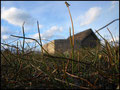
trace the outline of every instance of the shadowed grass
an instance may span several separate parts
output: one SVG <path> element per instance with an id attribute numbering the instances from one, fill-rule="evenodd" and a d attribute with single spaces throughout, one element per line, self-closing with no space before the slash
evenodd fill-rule
<path id="1" fill-rule="evenodd" d="M 44 61 L 41 54 L 40 53 L 36 53 L 29 48 L 29 53 L 24 52 L 24 54 L 19 53 L 22 52 L 18 48 L 18 42 L 16 47 L 12 47 L 12 48 L 16 48 L 17 52 L 16 53 L 12 53 L 12 51 L 6 51 L 8 50 L 1 51 L 2 69 L 1 68 L 2 76 L 2 87 L 5 88 L 67 88 L 77 88 L 86 89 L 105 88 L 116 88 L 119 82 L 119 71 L 118 73 L 119 67 L 119 61 L 118 56 L 119 56 L 118 52 L 113 52 L 116 47 L 117 51 L 119 47 L 114 46 L 110 45 L 109 42 L 105 41 L 105 46 L 100 45 L 95 48 L 82 48 L 76 51 L 75 52 L 74 59 L 71 59 L 71 53 L 66 57 L 58 54 L 58 56 L 54 56 L 49 54 L 44 54 Z M 69 61 L 73 61 L 76 65 L 74 69 L 74 73 L 71 72 L 72 68 L 72 62 Z M 8 45 L 9 47 L 12 45 Z M 6 45 L 8 44 L 3 44 Z"/>

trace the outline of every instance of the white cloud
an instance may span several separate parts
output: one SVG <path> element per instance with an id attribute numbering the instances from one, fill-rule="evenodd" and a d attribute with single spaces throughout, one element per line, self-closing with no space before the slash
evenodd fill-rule
<path id="1" fill-rule="evenodd" d="M 7 32 L 7 28 L 3 26 L 1 26 L 1 34 L 5 34 Z"/>
<path id="2" fill-rule="evenodd" d="M 7 35 L 3 35 L 2 34 L 1 39 L 5 40 L 9 39 L 9 36 Z"/>
<path id="3" fill-rule="evenodd" d="M 77 18 L 80 20 L 80 26 L 82 26 L 90 24 L 100 15 L 101 8 L 99 7 L 92 7 L 94 8 L 90 8 L 87 12 L 84 12 L 86 13 L 82 15 Z"/>
<path id="4" fill-rule="evenodd" d="M 7 21 L 11 24 L 18 26 L 22 26 L 22 25 L 25 20 L 26 25 L 33 25 L 35 22 L 35 20 L 31 15 L 24 11 L 20 9 L 13 7 L 12 7 L 8 9 L 7 10 L 4 6 L 1 11 L 1 19 L 3 19 Z"/>
<path id="5" fill-rule="evenodd" d="M 114 37 L 114 41 L 117 42 L 119 42 L 119 37 Z M 109 39 L 109 42 L 113 42 L 113 39 Z"/>
<path id="6" fill-rule="evenodd" d="M 39 39 L 39 34 L 37 33 L 30 36 L 31 37 L 35 39 Z"/>
<path id="7" fill-rule="evenodd" d="M 28 43 L 31 43 L 35 41 L 28 39 L 24 40 Z"/>
<path id="8" fill-rule="evenodd" d="M 55 35 L 56 35 L 57 32 L 62 32 L 63 28 L 62 27 L 52 26 L 52 27 L 42 34 L 42 38 L 45 39 L 49 39 L 53 37 Z"/>
<path id="9" fill-rule="evenodd" d="M 39 27 L 40 29 L 43 28 L 43 25 L 40 24 Z"/>
<path id="10" fill-rule="evenodd" d="M 56 34 L 57 33 L 62 32 L 63 28 L 61 27 L 56 26 L 52 26 L 51 28 L 47 30 L 43 33 L 41 34 L 41 38 L 44 39 L 49 39 L 55 36 Z M 33 38 L 35 39 L 39 39 L 39 34 L 37 33 L 29 36 Z M 31 42 L 33 41 L 28 41 Z"/>
<path id="11" fill-rule="evenodd" d="M 8 28 L 10 27 L 5 26 L 1 26 L 1 35 L 6 34 L 12 34 L 14 32 L 15 34 L 15 31 L 12 31 Z"/>
<path id="12" fill-rule="evenodd" d="M 11 32 L 9 28 L 4 26 L 1 26 L 1 38 L 2 40 L 6 40 L 10 39 L 10 38 L 8 34 L 12 34 L 14 32 Z"/>
<path id="13" fill-rule="evenodd" d="M 114 41 L 113 40 L 112 38 L 107 41 L 110 42 L 110 44 L 114 45 L 116 44 L 119 45 L 119 37 L 114 37 Z M 114 42 L 115 41 L 115 42 Z"/>
<path id="14" fill-rule="evenodd" d="M 118 2 L 119 1 L 113 1 L 112 0 L 110 9 L 111 11 L 114 7 L 115 9 L 115 7 Z"/>

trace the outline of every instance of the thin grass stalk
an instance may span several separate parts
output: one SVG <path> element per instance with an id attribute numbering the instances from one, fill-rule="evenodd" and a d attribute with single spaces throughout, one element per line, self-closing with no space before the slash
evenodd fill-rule
<path id="1" fill-rule="evenodd" d="M 24 22 L 22 26 L 23 34 L 23 38 L 24 36 L 23 41 L 23 46 L 22 51 L 24 55 L 24 50 L 25 38 L 24 26 L 25 22 Z"/>
<path id="2" fill-rule="evenodd" d="M 107 40 L 101 36 L 98 32 L 99 31 L 96 31 L 101 38 L 103 38 L 104 42 L 105 40 L 106 48 L 108 53 L 107 53 L 110 58 L 111 59 L 112 58 L 110 50 L 110 46 Z M 110 64 L 112 64 L 112 62 L 110 59 Z"/>
<path id="3" fill-rule="evenodd" d="M 72 57 L 74 60 L 74 29 L 72 17 L 70 11 L 69 6 L 70 6 L 66 1 L 65 3 L 68 9 L 71 21 L 72 27 L 72 35 L 73 33 L 72 40 L 72 48 L 73 46 L 72 51 Z M 74 73 L 73 68 L 74 63 L 72 61 L 72 73 Z"/>
<path id="4" fill-rule="evenodd" d="M 98 80 L 98 78 L 97 78 L 94 83 L 95 86 Z"/>
<path id="5" fill-rule="evenodd" d="M 22 44 L 20 40 L 20 47 L 22 50 Z"/>
<path id="6" fill-rule="evenodd" d="M 74 46 L 74 28 L 72 18 L 69 8 L 68 6 L 68 8 L 71 20 L 72 26 L 72 30 L 73 38 L 72 36 L 73 44 L 73 48 Z"/>
<path id="7" fill-rule="evenodd" d="M 25 41 L 27 46 L 29 47 L 30 50 L 30 47 L 28 43 L 28 42 Z"/>
<path id="8" fill-rule="evenodd" d="M 73 52 L 74 50 L 74 27 L 72 18 L 69 7 L 70 6 L 66 1 L 65 3 L 68 9 L 71 21 L 72 27 L 72 32 L 73 36 L 72 39 L 73 41 L 72 40 L 73 48 Z"/>
<path id="9" fill-rule="evenodd" d="M 117 59 L 115 52 L 116 53 L 117 48 L 116 50 L 117 46 L 114 39 L 112 34 L 110 30 L 109 29 L 108 27 L 107 29 L 109 32 L 112 38 L 115 45 L 114 55 L 115 55 L 115 63 L 116 65 Z M 116 66 L 116 70 L 119 71 L 117 69 L 117 65 L 114 66 Z"/>
<path id="10" fill-rule="evenodd" d="M 79 65 L 80 57 L 80 52 L 78 50 L 78 73 L 80 70 L 80 65 L 79 67 L 80 63 Z"/>
<path id="11" fill-rule="evenodd" d="M 36 46 L 32 48 L 34 48 L 34 51 L 37 46 L 36 41 L 34 46 Z"/>
<path id="12" fill-rule="evenodd" d="M 89 88 L 81 86 L 76 85 L 72 83 L 69 83 L 65 81 L 61 80 L 57 78 L 54 78 L 55 80 L 63 83 L 68 84 L 72 86 L 77 87 L 83 89 L 89 89 Z"/>
<path id="13" fill-rule="evenodd" d="M 69 30 L 70 38 L 70 43 L 72 49 L 72 39 L 71 32 L 71 28 L 69 26 Z"/>
<path id="14" fill-rule="evenodd" d="M 95 34 L 96 33 L 101 30 L 103 29 L 114 22 L 120 20 L 118 19 L 120 18 L 116 19 L 110 22 L 106 25 L 97 30 L 96 30 Z"/>
<path id="15" fill-rule="evenodd" d="M 17 49 L 16 47 L 17 52 L 17 56 L 19 56 L 18 47 L 18 40 L 17 42 Z"/>
<path id="16" fill-rule="evenodd" d="M 50 55 L 44 55 L 52 58 L 55 58 L 59 60 L 60 59 L 67 60 L 69 59 L 70 61 L 77 62 L 78 64 L 78 61 L 74 59 L 63 57 L 54 56 Z M 92 66 L 92 63 L 83 62 L 79 61 L 79 64 L 80 63 Z M 60 60 L 60 61 L 61 61 L 62 60 Z"/>
<path id="17" fill-rule="evenodd" d="M 40 32 L 39 26 L 39 22 L 37 21 L 38 30 L 39 38 L 41 46 L 42 56 L 43 58 L 43 53 L 42 44 Z"/>
<path id="18" fill-rule="evenodd" d="M 69 58 L 68 60 L 65 67 L 65 71 L 66 73 L 69 63 Z"/>
<path id="19" fill-rule="evenodd" d="M 97 34 L 106 42 L 108 41 L 100 35 L 98 31 L 96 31 Z"/>
<path id="20" fill-rule="evenodd" d="M 29 48 L 26 52 L 30 53 L 27 51 L 31 51 L 33 48 L 35 52 L 35 48 L 39 46 L 35 45 L 37 44 L 35 43 L 34 47 L 30 47 L 28 43 L 26 41 L 26 45 L 27 44 Z"/>
<path id="21" fill-rule="evenodd" d="M 69 6 L 70 6 L 66 1 L 65 3 L 68 9 L 71 21 L 72 27 L 73 39 L 73 48 L 74 46 L 74 29 L 72 17 L 70 11 Z"/>
<path id="22" fill-rule="evenodd" d="M 43 73 L 48 76 L 48 74 L 42 70 L 41 69 L 40 67 L 37 67 L 31 63 L 30 64 L 31 66 L 37 70 Z M 46 64 L 45 63 L 45 65 L 46 65 Z"/>
<path id="23" fill-rule="evenodd" d="M 65 73 L 67 70 L 68 66 L 70 62 L 70 60 L 68 58 L 68 60 L 65 67 Z M 70 52 L 69 54 L 70 56 L 68 57 L 71 58 Z"/>
<path id="24" fill-rule="evenodd" d="M 49 55 L 50 55 L 41 45 L 36 39 L 24 37 L 21 36 L 11 35 L 13 37 L 22 38 L 29 39 L 35 41 L 39 44 L 40 48 L 41 46 L 43 50 Z"/>
<path id="25" fill-rule="evenodd" d="M 71 34 L 71 28 L 69 28 L 70 38 L 70 43 L 72 50 L 72 59 L 74 59 L 74 50 L 73 43 L 71 42 L 73 42 Z M 74 67 L 74 62 L 72 60 L 72 73 L 74 73 L 74 69 L 73 71 L 74 68 L 73 65 Z"/>
<path id="26" fill-rule="evenodd" d="M 109 29 L 108 27 L 107 29 L 109 32 L 115 45 L 115 48 L 117 46 L 115 42 L 114 38 L 110 30 Z"/>
<path id="27" fill-rule="evenodd" d="M 106 42 L 105 45 L 106 43 L 106 47 L 108 54 L 108 56 L 110 61 L 110 65 L 114 64 L 113 63 L 112 58 L 113 60 L 113 57 L 109 43 Z"/>
<path id="28" fill-rule="evenodd" d="M 1 50 L 1 53 L 4 58 L 9 65 L 12 66 L 12 64 L 10 62 L 2 52 Z"/>
<path id="29" fill-rule="evenodd" d="M 92 88 L 96 88 L 96 86 L 95 86 L 86 79 L 79 77 L 75 75 L 71 74 L 67 72 L 66 73 L 66 74 L 72 77 L 77 78 L 84 81 L 89 84 Z"/>
<path id="30" fill-rule="evenodd" d="M 20 50 L 20 49 L 15 46 L 10 45 L 2 43 L 1 44 L 11 47 L 13 47 Z"/>
<path id="31" fill-rule="evenodd" d="M 15 40 L 8 43 L 9 44 L 13 43 L 19 40 L 19 38 Z"/>
<path id="32" fill-rule="evenodd" d="M 33 48 L 35 52 L 35 48 L 39 46 L 34 45 L 36 46 L 29 48 L 26 52 L 30 53 L 27 51 L 31 51 Z"/>
<path id="33" fill-rule="evenodd" d="M 19 53 L 18 46 L 18 40 L 17 43 L 17 49 L 16 47 L 17 52 L 17 56 L 19 57 Z M 20 59 L 18 58 L 17 59 L 20 65 Z"/>
<path id="34" fill-rule="evenodd" d="M 52 58 L 59 58 L 59 59 L 68 59 L 75 62 L 78 62 L 78 61 L 72 59 L 66 58 L 65 57 L 55 57 L 55 56 L 50 55 L 49 52 L 48 55 L 45 55 Z M 25 39 L 30 39 L 36 41 L 40 45 L 40 43 L 36 39 L 33 39 L 33 38 L 27 38 L 26 36 Z M 83 63 L 84 64 L 90 65 L 95 68 L 94 66 L 92 66 L 92 64 L 91 63 L 86 63 L 86 62 L 79 62 L 79 63 Z M 24 38 L 20 36 L 10 35 L 14 37 L 18 37 L 18 38 Z M 44 48 L 43 48 L 44 49 Z M 46 50 L 45 50 L 46 51 Z M 47 52 L 46 52 L 47 53 Z M 97 69 L 97 68 L 96 69 Z"/>

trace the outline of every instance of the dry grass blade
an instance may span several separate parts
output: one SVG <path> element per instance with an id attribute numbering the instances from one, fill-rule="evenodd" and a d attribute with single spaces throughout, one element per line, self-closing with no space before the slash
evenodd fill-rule
<path id="1" fill-rule="evenodd" d="M 111 66 L 113 63 L 113 59 L 112 61 L 113 57 L 112 52 L 111 53 L 111 48 L 109 44 L 109 43 L 106 42 L 105 45 L 106 43 L 106 47 L 108 54 L 108 56 L 110 63 Z"/>
<path id="2" fill-rule="evenodd" d="M 98 80 L 98 78 L 97 78 L 94 83 L 95 86 Z"/>
<path id="3" fill-rule="evenodd" d="M 5 59 L 7 63 L 11 66 L 12 66 L 12 65 L 9 60 L 5 57 L 5 55 L 1 52 L 2 55 Z"/>
<path id="4" fill-rule="evenodd" d="M 68 63 L 69 65 L 69 60 L 68 60 L 66 65 L 65 68 L 65 73 L 67 71 Z"/>
<path id="5" fill-rule="evenodd" d="M 74 29 L 72 17 L 70 12 L 69 5 L 67 2 L 65 3 L 67 7 L 68 9 L 71 21 L 72 27 L 73 39 L 73 48 L 74 46 Z M 68 4 L 66 4 L 66 3 L 67 3 Z"/>
<path id="6" fill-rule="evenodd" d="M 97 32 L 103 29 L 114 22 L 119 20 L 120 19 L 116 19 L 112 21 L 106 25 L 101 28 L 95 31 Z"/>
<path id="7" fill-rule="evenodd" d="M 17 47 L 12 45 L 1 43 L 1 44 L 11 47 L 15 48 L 19 50 L 21 50 Z"/>
<path id="8" fill-rule="evenodd" d="M 22 49 L 24 55 L 24 49 L 25 41 L 25 37 L 24 26 L 25 22 L 24 22 L 22 27 L 23 33 L 23 38 L 24 36 L 23 41 L 23 48 Z"/>
<path id="9" fill-rule="evenodd" d="M 38 67 L 37 67 L 30 63 L 31 66 L 36 69 L 42 73 L 45 73 L 43 74 L 47 75 L 45 72 Z"/>
<path id="10" fill-rule="evenodd" d="M 107 29 L 109 32 L 115 45 L 115 52 L 117 49 L 116 48 L 117 46 L 115 42 L 114 38 L 110 30 L 109 29 L 108 27 Z"/>
<path id="11" fill-rule="evenodd" d="M 70 38 L 70 43 L 72 50 L 72 59 L 74 59 L 74 46 L 73 41 L 71 35 L 71 28 L 69 28 Z M 72 74 L 74 72 L 73 68 L 75 68 L 73 66 L 74 64 L 72 60 Z"/>
<path id="12" fill-rule="evenodd" d="M 72 40 L 72 59 L 74 59 L 74 29 L 72 17 L 70 11 L 69 6 L 70 6 L 66 1 L 65 3 L 68 9 L 71 21 L 72 27 L 72 35 L 73 33 Z M 74 73 L 74 69 L 73 71 L 74 68 L 73 65 L 74 67 L 74 62 L 72 62 L 72 69 L 72 73 Z M 71 32 L 71 31 L 70 30 L 70 32 Z"/>
<path id="13" fill-rule="evenodd" d="M 112 58 L 113 56 L 112 55 L 111 48 L 109 42 L 98 33 L 98 31 L 96 31 L 98 34 L 105 42 L 107 53 L 109 57 L 110 62 L 111 66 L 113 63 Z"/>
<path id="14" fill-rule="evenodd" d="M 92 88 L 96 88 L 96 86 L 95 86 L 89 82 L 89 81 L 85 79 L 74 75 L 67 72 L 66 73 L 66 74 L 72 77 L 77 78 L 84 81 L 89 84 Z"/>
<path id="15" fill-rule="evenodd" d="M 19 57 L 19 53 L 18 46 L 18 40 L 17 43 L 17 47 L 16 52 L 17 50 L 17 56 Z M 20 64 L 21 62 L 19 58 L 18 58 L 17 59 Z"/>
<path id="16" fill-rule="evenodd" d="M 25 52 L 32 51 L 30 50 L 34 49 L 40 45 L 36 45 L 36 46 L 30 48 Z"/>
<path id="17" fill-rule="evenodd" d="M 115 43 L 115 41 L 113 36 L 110 30 L 109 29 L 108 27 L 107 29 L 109 32 L 112 38 L 114 43 Z M 117 44 L 115 44 L 115 45 L 116 45 Z"/>
<path id="18" fill-rule="evenodd" d="M 105 38 L 104 39 L 96 29 L 96 33 L 106 42 L 108 42 Z"/>
<path id="19" fill-rule="evenodd" d="M 17 50 L 16 48 L 17 52 L 18 57 L 19 56 L 18 47 L 18 40 L 17 42 Z"/>
<path id="20" fill-rule="evenodd" d="M 89 88 L 76 85 L 72 83 L 69 83 L 69 85 L 82 89 L 89 89 Z M 57 78 L 53 78 L 56 80 L 63 83 L 67 84 L 68 82 L 61 80 Z"/>
<path id="21" fill-rule="evenodd" d="M 42 44 L 40 32 L 39 26 L 39 22 L 37 21 L 38 30 L 39 38 L 41 46 L 42 55 L 43 57 L 43 53 Z"/>
<path id="22" fill-rule="evenodd" d="M 76 60 L 70 58 L 62 57 L 55 56 L 49 55 L 43 55 L 46 56 L 53 58 L 58 58 L 59 61 L 59 59 L 68 60 L 73 61 L 79 63 L 86 64 L 87 65 L 91 65 L 91 63 L 83 62 L 79 61 L 79 62 Z M 62 60 L 60 60 L 60 61 L 61 61 Z"/>
<path id="23" fill-rule="evenodd" d="M 9 44 L 13 43 L 19 40 L 19 38 L 15 40 L 8 43 Z"/>
<path id="24" fill-rule="evenodd" d="M 24 37 L 20 36 L 12 35 L 10 35 L 14 37 L 21 38 L 30 39 L 36 41 L 45 52 L 49 55 L 49 54 L 41 45 L 36 39 Z"/>
<path id="25" fill-rule="evenodd" d="M 57 70 L 58 69 L 54 69 L 52 72 L 52 74 L 56 72 Z"/>
<path id="26" fill-rule="evenodd" d="M 80 59 L 79 56 L 80 58 L 80 52 L 78 50 L 78 71 L 80 71 L 80 67 L 79 63 Z"/>
<path id="27" fill-rule="evenodd" d="M 70 40 L 70 44 L 72 48 L 72 41 L 71 32 L 71 28 L 69 28 Z"/>
<path id="28" fill-rule="evenodd" d="M 119 70 L 119 53 L 118 51 L 119 47 L 115 41 L 111 32 L 107 27 L 107 29 L 112 37 L 113 43 L 109 42 L 106 38 L 102 37 L 98 32 L 119 19 L 116 19 L 104 26 L 97 30 L 96 31 L 101 38 L 102 38 L 105 43 L 105 44 L 100 43 L 100 39 L 96 40 L 96 45 L 92 42 L 89 43 L 89 41 L 93 41 L 94 33 L 89 32 L 88 34 L 82 35 L 74 36 L 74 27 L 72 18 L 70 10 L 70 4 L 66 2 L 65 3 L 66 5 L 69 13 L 70 19 L 69 17 L 72 26 L 69 30 L 69 34 L 70 36 L 65 43 L 59 42 L 57 43 L 53 41 L 49 43 L 44 47 L 43 48 L 42 41 L 43 40 L 49 41 L 51 40 L 42 39 L 41 37 L 41 33 L 39 23 L 37 20 L 37 26 L 39 39 L 30 38 L 26 37 L 25 36 L 24 26 L 25 22 L 23 24 L 21 28 L 22 30 L 22 36 L 11 35 L 12 37 L 21 38 L 22 42 L 21 39 L 18 44 L 18 39 L 7 44 L 5 40 L 2 41 L 5 42 L 0 44 L 3 48 L 1 51 L 1 55 L 2 65 L 1 63 L 2 71 L 1 75 L 2 77 L 2 83 L 1 87 L 6 89 L 9 88 L 19 88 L 21 87 L 25 89 L 33 88 L 37 89 L 46 88 L 48 89 L 52 87 L 53 89 L 57 88 L 71 89 L 69 88 L 76 89 L 76 88 L 83 89 L 108 89 L 108 88 L 112 89 L 116 89 L 116 88 L 119 83 L 119 75 L 120 77 Z M 35 41 L 35 45 L 33 42 L 28 43 L 26 39 L 29 39 Z M 41 50 L 42 51 L 35 50 L 37 46 L 38 45 Z M 54 54 L 50 54 L 52 50 L 56 52 Z M 14 42 L 17 41 L 17 45 L 12 42 Z M 99 47 L 97 47 L 97 43 L 99 43 Z M 8 46 L 6 50 L 4 46 Z M 92 39 L 88 36 L 93 36 Z M 96 47 L 91 47 L 92 45 Z M 15 45 L 11 45 L 11 43 L 13 44 Z M 59 48 L 59 50 L 56 49 Z"/>

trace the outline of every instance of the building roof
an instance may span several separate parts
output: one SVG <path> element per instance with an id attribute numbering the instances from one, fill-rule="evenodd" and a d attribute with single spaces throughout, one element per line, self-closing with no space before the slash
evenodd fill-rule
<path id="1" fill-rule="evenodd" d="M 90 35 L 92 35 L 97 39 L 98 39 L 94 32 L 93 32 L 91 28 L 89 29 L 88 29 L 82 32 L 78 33 L 74 35 L 74 39 L 77 40 L 83 41 L 85 39 Z M 69 39 L 71 37 L 66 38 Z"/>
<path id="2" fill-rule="evenodd" d="M 89 35 L 92 35 L 96 40 L 100 40 L 98 38 L 92 30 L 91 28 L 86 30 L 85 30 L 82 32 L 80 32 L 74 35 L 74 38 L 76 42 L 77 40 L 81 42 L 86 39 Z M 47 43 L 48 44 L 52 42 L 54 41 L 66 41 L 64 40 L 68 41 L 70 37 L 66 38 L 68 39 L 56 39 L 51 41 L 51 42 Z M 46 45 L 46 44 L 45 43 L 45 45 Z"/>

